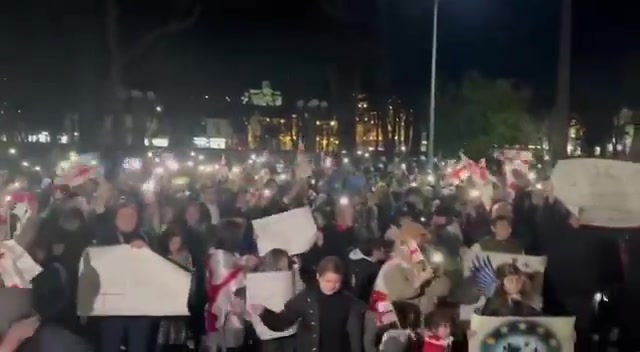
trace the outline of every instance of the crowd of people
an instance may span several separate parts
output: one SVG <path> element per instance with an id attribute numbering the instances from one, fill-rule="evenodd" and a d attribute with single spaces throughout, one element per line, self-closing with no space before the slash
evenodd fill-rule
<path id="1" fill-rule="evenodd" d="M 497 286 L 477 313 L 489 316 L 576 316 L 576 351 L 594 350 L 593 334 L 615 324 L 625 345 L 639 348 L 632 329 L 638 318 L 634 296 L 638 291 L 637 279 L 628 274 L 639 257 L 625 255 L 639 249 L 631 231 L 616 231 L 583 226 L 552 194 L 521 187 L 510 202 L 498 198 L 490 208 L 463 190 L 449 194 L 427 193 L 415 186 L 399 191 L 382 184 L 364 193 L 318 194 L 309 179 L 292 180 L 286 188 L 271 178 L 257 189 L 229 188 L 220 183 L 202 184 L 197 193 L 180 198 L 158 185 L 151 193 L 136 185 L 112 184 L 99 177 L 75 187 L 54 185 L 43 188 L 15 239 L 44 270 L 32 280 L 32 289 L 0 288 L 0 351 L 169 351 L 362 352 L 439 351 L 466 350 L 466 339 L 475 333 L 457 317 L 458 306 L 464 302 L 462 259 L 466 252 L 476 250 L 501 253 L 547 256 L 542 310 L 521 299 L 524 274 L 516 264 L 500 264 L 496 269 Z M 187 317 L 158 317 L 140 316 L 78 317 L 77 310 L 83 298 L 79 296 L 79 262 L 87 247 L 119 245 L 150 249 L 192 273 Z M 278 247 L 259 257 L 252 220 L 307 206 L 312 209 L 318 226 L 315 243 L 307 252 L 293 255 Z M 277 312 L 258 304 L 246 304 L 244 287 L 229 287 L 234 278 L 249 272 L 292 271 L 297 293 Z M 261 341 L 251 324 L 257 320 L 273 331 L 284 331 L 297 324 L 297 332 L 288 336 Z M 620 308 L 610 310 L 610 319 L 597 318 L 592 299 L 599 294 Z M 28 292 L 27 297 L 13 291 Z"/>

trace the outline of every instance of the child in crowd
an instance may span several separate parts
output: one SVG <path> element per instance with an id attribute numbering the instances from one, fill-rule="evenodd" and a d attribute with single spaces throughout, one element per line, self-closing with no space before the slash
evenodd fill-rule
<path id="1" fill-rule="evenodd" d="M 453 339 L 451 336 L 451 324 L 452 326 L 451 318 L 441 313 L 436 313 L 427 318 L 428 324 L 428 328 L 423 334 L 424 341 L 423 344 L 422 352 L 447 352 L 451 350 L 451 346 Z"/>

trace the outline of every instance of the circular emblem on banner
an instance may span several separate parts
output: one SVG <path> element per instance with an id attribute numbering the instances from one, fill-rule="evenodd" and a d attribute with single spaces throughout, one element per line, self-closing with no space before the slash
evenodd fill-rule
<path id="1" fill-rule="evenodd" d="M 481 352 L 525 351 L 548 352 L 561 352 L 562 348 L 561 344 L 554 332 L 543 325 L 539 323 L 531 321 L 512 321 L 499 326 L 484 337 L 481 343 Z"/>

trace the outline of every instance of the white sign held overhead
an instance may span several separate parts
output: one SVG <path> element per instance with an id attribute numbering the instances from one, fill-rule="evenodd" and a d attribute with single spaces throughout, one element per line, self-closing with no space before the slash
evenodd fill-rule
<path id="1" fill-rule="evenodd" d="M 256 237 L 257 244 L 260 255 L 264 255 L 269 251 L 276 248 L 284 249 L 291 255 L 303 253 L 313 246 L 316 239 L 315 235 L 317 230 L 313 215 L 308 207 L 295 209 L 282 213 L 252 221 Z"/>
<path id="2" fill-rule="evenodd" d="M 640 164 L 636 163 L 603 159 L 570 159 L 559 161 L 553 172 L 552 179 L 554 195 L 569 209 L 578 216 L 582 224 L 602 227 L 621 228 L 640 227 L 640 189 L 637 185 L 637 181 L 640 177 Z"/>

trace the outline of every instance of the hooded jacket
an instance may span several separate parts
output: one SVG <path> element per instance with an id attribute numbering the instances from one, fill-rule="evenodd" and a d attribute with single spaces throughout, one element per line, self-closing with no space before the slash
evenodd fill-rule
<path id="1" fill-rule="evenodd" d="M 381 268 L 381 264 L 374 262 L 371 258 L 367 257 L 358 249 L 354 249 L 349 254 L 349 261 L 348 265 L 350 276 L 352 292 L 356 297 L 364 302 L 368 302 L 370 298 L 376 279 Z"/>

